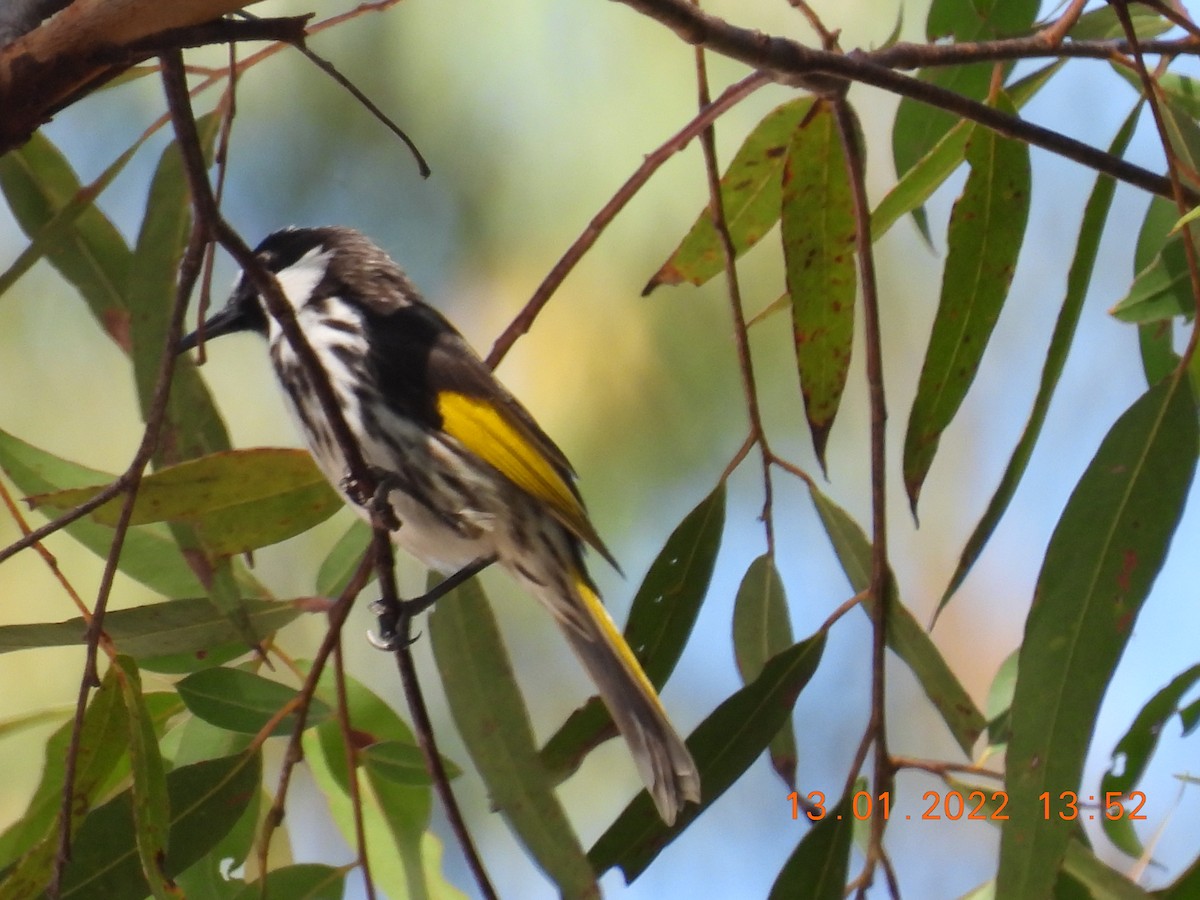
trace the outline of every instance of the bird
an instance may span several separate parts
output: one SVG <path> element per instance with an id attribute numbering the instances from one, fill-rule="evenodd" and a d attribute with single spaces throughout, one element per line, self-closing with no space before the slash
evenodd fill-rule
<path id="1" fill-rule="evenodd" d="M 425 301 L 405 272 L 365 234 L 345 226 L 284 228 L 268 235 L 253 253 L 273 275 L 326 376 L 346 424 L 367 466 L 377 474 L 393 518 L 392 541 L 428 567 L 451 576 L 495 561 L 549 611 L 607 706 L 662 820 L 671 826 L 685 803 L 700 803 L 700 775 L 690 751 L 671 723 L 655 689 L 606 610 L 584 563 L 585 544 L 616 567 L 616 562 L 589 519 L 567 457 L 443 315 Z M 318 400 L 312 378 L 246 272 L 241 272 L 224 307 L 179 342 L 180 353 L 225 334 L 248 331 L 263 335 L 284 399 L 319 469 L 348 504 L 369 520 L 370 509 L 349 494 L 347 459 Z"/>

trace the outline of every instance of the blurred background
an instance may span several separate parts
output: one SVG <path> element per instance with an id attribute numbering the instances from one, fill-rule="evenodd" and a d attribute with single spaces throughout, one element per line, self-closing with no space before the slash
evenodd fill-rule
<path id="1" fill-rule="evenodd" d="M 620 4 L 409 0 L 381 15 L 365 15 L 310 42 L 406 129 L 434 168 L 426 181 L 403 146 L 304 57 L 285 51 L 242 76 L 225 198 L 226 215 L 251 243 L 285 224 L 348 224 L 372 234 L 484 354 L 566 248 L 644 157 L 694 115 L 693 51 L 660 26 Z M 641 289 L 695 219 L 707 198 L 700 151 L 695 145 L 669 162 L 616 220 L 498 371 L 573 460 L 596 525 L 622 563 L 627 579 L 593 561 L 594 573 L 619 623 L 645 570 L 679 520 L 709 492 L 748 431 L 723 287 Z M 914 526 L 899 481 L 899 449 L 938 296 L 946 220 L 962 174 L 930 202 L 933 249 L 903 220 L 877 246 L 888 384 L 892 559 L 904 599 L 921 622 L 929 620 L 968 534 L 985 508 L 1028 414 L 1093 174 L 1034 150 L 1031 221 L 1012 293 L 968 401 L 942 441 Z M 1018 644 L 1046 543 L 1070 491 L 1112 422 L 1145 388 L 1134 331 L 1105 314 L 1130 284 L 1133 241 L 1147 198 L 1120 187 L 1078 337 L 1039 449 L 1005 520 L 932 636 L 980 706 L 1000 664 Z M 130 369 L 74 293 L 43 264 L 0 300 L 0 428 L 67 458 L 115 473 L 126 466 L 141 433 Z M 786 788 L 763 758 L 630 888 L 612 871 L 601 883 L 613 897 L 763 896 L 806 827 L 791 820 Z M 1193 548 L 1200 522 L 1190 508 L 1104 704 L 1085 779 L 1096 786 L 1115 744 L 1147 697 L 1195 661 L 1200 619 Z M 749 562 L 763 552 L 762 479 L 753 454 L 731 479 L 728 522 L 713 584 L 688 650 L 663 695 L 668 711 L 685 734 L 740 685 L 729 638 L 733 597 Z M 838 794 L 868 716 L 870 633 L 866 616 L 854 612 L 833 628 L 822 665 L 796 705 L 800 790 Z M 45 735 L 62 720 L 78 689 L 81 650 L 0 655 L 0 723 L 46 707 L 57 713 L 44 727 L 1 738 L 0 822 L 20 816 L 35 782 Z M 542 609 L 491 573 L 487 583 L 541 738 L 588 695 L 587 682 Z M 991 877 L 999 834 L 984 822 L 894 821 L 887 839 L 906 897 L 956 898 Z M 778 551 L 796 637 L 807 636 L 851 593 L 800 481 L 775 473 Z M 246 335 L 212 345 L 205 372 L 239 447 L 297 444 L 259 341 Z M 87 183 L 165 109 L 156 79 L 148 78 L 88 98 L 45 128 Z M 1196 739 L 1180 740 L 1178 719 L 1169 724 L 1147 780 L 1143 841 L 1161 834 L 1142 884 L 1165 885 L 1196 853 L 1200 800 L 1174 777 L 1197 768 Z M 1073 61 L 1026 110 L 1027 117 L 1103 148 L 1136 98 L 1101 62 Z M 753 328 L 755 363 L 773 449 L 819 477 L 804 419 L 786 315 Z M 586 848 L 639 788 L 623 745 L 610 741 L 559 791 Z M 862 523 L 870 522 L 862 352 L 856 352 L 844 406 L 830 438 L 827 492 Z M 548 897 L 554 893 L 506 830 L 469 768 L 456 785 L 501 896 Z M 901 755 L 960 760 L 954 743 L 903 665 L 892 662 L 889 705 L 892 751 Z M 0 567 L 0 622 L 58 621 L 76 614 L 41 562 L 28 552 Z M 343 512 L 312 533 L 257 554 L 257 574 L 283 596 L 310 594 L 317 565 L 351 519 Z M 902 19 L 904 37 L 921 40 L 925 3 L 816 3 L 846 48 L 880 45 Z M 296 858 L 340 863 L 352 858 L 312 791 L 295 796 L 287 818 Z M 850 92 L 866 132 L 873 203 L 894 183 L 889 136 L 896 100 L 871 89 Z M 137 234 L 150 173 L 168 136 L 159 133 L 101 198 L 101 206 L 131 241 Z M 781 2 L 712 1 L 705 8 L 736 23 L 818 44 L 796 11 Z M 749 312 L 764 308 L 784 290 L 778 239 L 770 235 L 739 267 Z M 716 141 L 724 165 L 756 121 L 794 93 L 770 86 L 720 120 Z M 392 661 L 351 637 L 351 672 L 400 707 Z M 101 562 L 63 536 L 48 543 L 85 598 L 99 579 Z M 416 646 L 445 752 L 465 764 L 424 640 Z M 897 813 L 918 813 L 936 779 L 904 772 L 892 803 Z M 0 267 L 9 265 L 26 243 L 7 211 L 0 213 Z M 1147 118 L 1129 156 L 1157 171 L 1162 162 Z M 293 625 L 284 642 L 299 656 L 315 649 L 320 620 Z M 156 599 L 140 586 L 121 579 L 113 598 L 120 607 Z M 710 56 L 714 94 L 746 71 Z M 304 13 L 312 5 L 281 1 L 255 5 L 257 15 Z M 452 844 L 444 864 L 458 886 L 472 885 Z M 361 635 L 374 624 L 364 606 L 353 613 L 348 634 Z M 214 289 L 221 296 L 235 273 L 222 258 Z M 189 54 L 189 63 L 223 65 L 224 52 Z M 415 593 L 425 576 L 410 562 L 401 575 Z M 1 520 L 0 545 L 18 536 L 14 524 Z M 1125 871 L 1131 863 L 1112 850 L 1105 858 Z M 323 3 L 321 16 L 351 8 Z"/>

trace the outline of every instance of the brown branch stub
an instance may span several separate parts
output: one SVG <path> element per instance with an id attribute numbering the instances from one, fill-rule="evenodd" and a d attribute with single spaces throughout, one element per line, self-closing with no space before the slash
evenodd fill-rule
<path id="1" fill-rule="evenodd" d="M 66 9 L 0 50 L 0 154 L 20 145 L 37 129 L 61 109 L 133 65 L 161 50 L 229 40 L 302 39 L 304 19 L 266 20 L 272 24 L 266 28 L 246 22 L 219 22 L 220 18 L 249 4 L 244 0 L 74 0 Z"/>

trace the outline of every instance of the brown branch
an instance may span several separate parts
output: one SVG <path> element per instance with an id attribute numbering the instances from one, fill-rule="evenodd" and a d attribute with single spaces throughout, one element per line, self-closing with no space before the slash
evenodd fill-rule
<path id="1" fill-rule="evenodd" d="M 834 96 L 842 94 L 850 82 L 870 85 L 944 110 L 978 123 L 1005 136 L 1036 146 L 1167 199 L 1173 197 L 1170 180 L 1084 143 L 927 82 L 900 73 L 879 64 L 870 53 L 859 51 L 843 54 L 812 49 L 789 39 L 738 27 L 692 7 L 686 0 L 619 0 L 626 5 L 672 29 L 686 43 L 699 45 L 771 74 L 773 80 Z M 1189 201 L 1200 202 L 1200 194 L 1189 192 Z"/>
<path id="2" fill-rule="evenodd" d="M 1126 34 L 1127 38 L 1134 49 L 1133 56 L 1136 70 L 1153 117 L 1166 160 L 1168 176 L 1171 182 L 1173 199 L 1180 217 L 1191 207 L 1179 174 L 1180 162 L 1175 151 L 1159 100 L 1157 85 L 1147 68 L 1127 6 L 1127 0 L 1112 0 L 1111 5 Z M 1200 262 L 1193 238 L 1193 222 L 1183 225 L 1183 245 L 1193 298 L 1193 303 L 1200 307 Z M 1187 346 L 1181 357 L 1175 378 L 1188 377 L 1187 373 L 1200 336 L 1200 329 L 1194 323 Z"/>
<path id="3" fill-rule="evenodd" d="M 296 700 L 294 712 L 296 718 L 284 757 L 272 806 L 266 815 L 258 846 L 258 859 L 261 876 L 266 879 L 270 844 L 275 830 L 283 819 L 287 796 L 295 766 L 303 759 L 301 742 L 312 700 L 329 657 L 340 641 L 341 631 L 358 594 L 367 585 L 373 561 L 365 556 L 329 613 L 329 625 Z M 353 780 L 357 775 L 352 766 L 348 776 Z M 274 728 L 264 730 L 269 735 Z"/>
<path id="4" fill-rule="evenodd" d="M 337 718 L 342 737 L 348 776 L 347 782 L 348 794 L 352 810 L 358 861 L 362 874 L 367 900 L 376 900 L 376 893 L 370 867 L 361 793 L 357 776 L 358 750 L 350 716 L 343 648 L 339 635 L 334 652 L 334 671 L 337 700 Z M 365 553 L 358 569 L 364 574 L 363 587 L 367 580 L 365 576 L 373 565 L 373 556 Z"/>
<path id="5" fill-rule="evenodd" d="M 773 511 L 773 488 L 770 462 L 771 454 L 761 416 L 742 295 L 737 272 L 737 253 L 728 225 L 721 190 L 721 177 L 716 152 L 714 123 L 710 122 L 699 134 L 703 154 L 709 199 L 709 211 L 722 251 L 727 293 L 732 320 L 735 346 L 744 399 L 752 435 L 760 450 L 763 490 L 763 504 L 761 517 L 764 527 L 768 554 L 775 555 L 775 541 Z M 695 59 L 699 106 L 701 113 L 712 105 L 703 47 L 696 47 Z"/>
<path id="6" fill-rule="evenodd" d="M 76 0 L 60 13 L 0 50 L 0 141 L 0 154 L 19 145 L 55 113 L 133 65 L 166 48 L 234 39 L 288 39 L 303 32 L 302 22 L 294 19 L 274 20 L 264 27 L 213 21 L 247 4 L 244 0 L 181 0 L 165 3 L 160 0 Z"/>
<path id="7" fill-rule="evenodd" d="M 78 760 L 84 716 L 92 688 L 99 684 L 97 665 L 98 649 L 102 641 L 105 614 L 143 473 L 154 455 L 167 410 L 177 353 L 189 297 L 200 271 L 204 244 L 193 234 L 181 261 L 178 285 L 173 302 L 166 338 L 146 419 L 142 440 L 126 472 L 117 482 L 125 493 L 125 499 L 115 526 L 87 633 L 86 659 L 79 689 L 65 767 L 56 859 L 48 892 L 50 897 L 59 897 L 62 876 L 71 857 L 72 819 L 78 813 L 74 800 Z"/>
<path id="8" fill-rule="evenodd" d="M 498 896 L 472 838 L 454 794 L 438 748 L 411 651 L 411 615 L 400 615 L 399 632 L 394 644 L 394 655 L 416 735 L 425 763 L 450 824 L 482 896 L 487 900 L 497 900 Z M 372 544 L 378 571 L 382 605 L 391 610 L 402 609 L 403 603 L 399 598 L 395 580 L 392 543 L 388 534 L 376 527 Z"/>

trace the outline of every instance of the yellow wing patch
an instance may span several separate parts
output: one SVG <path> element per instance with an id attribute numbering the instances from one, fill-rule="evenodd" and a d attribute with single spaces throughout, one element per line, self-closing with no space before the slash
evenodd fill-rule
<path id="1" fill-rule="evenodd" d="M 491 465 L 520 488 L 545 503 L 560 522 L 611 561 L 611 557 L 592 526 L 580 501 L 560 472 L 541 451 L 528 431 L 486 400 L 456 392 L 445 391 L 438 393 L 438 409 L 444 431 L 462 443 L 466 448 Z"/>

